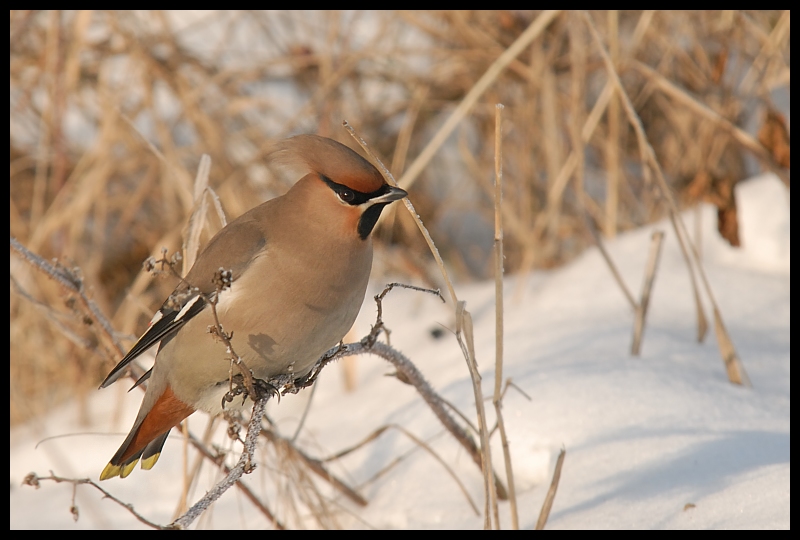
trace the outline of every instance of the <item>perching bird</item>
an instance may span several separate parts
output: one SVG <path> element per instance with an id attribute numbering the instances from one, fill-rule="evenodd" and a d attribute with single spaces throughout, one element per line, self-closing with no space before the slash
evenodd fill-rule
<path id="1" fill-rule="evenodd" d="M 101 480 L 130 474 L 141 457 L 143 470 L 155 465 L 170 429 L 197 410 L 219 415 L 222 410 L 222 399 L 229 389 L 230 366 L 224 345 L 214 340 L 207 329 L 215 323 L 208 303 L 190 290 L 188 283 L 211 297 L 218 291 L 212 280 L 221 267 L 232 271 L 232 286 L 220 293 L 216 311 L 225 332 L 232 335 L 232 346 L 259 380 L 287 374 L 299 377 L 309 372 L 321 355 L 341 340 L 354 322 L 364 299 L 372 262 L 372 243 L 370 235 L 384 206 L 408 195 L 404 190 L 388 185 L 374 166 L 346 146 L 330 139 L 313 135 L 299 135 L 280 142 L 272 156 L 282 163 L 301 167 L 306 173 L 287 193 L 255 207 L 216 233 L 182 282 L 154 316 L 147 330 L 102 383 L 102 389 L 122 376 L 128 363 L 160 341 L 154 367 L 141 378 L 150 380 L 132 430 L 100 475 Z"/>

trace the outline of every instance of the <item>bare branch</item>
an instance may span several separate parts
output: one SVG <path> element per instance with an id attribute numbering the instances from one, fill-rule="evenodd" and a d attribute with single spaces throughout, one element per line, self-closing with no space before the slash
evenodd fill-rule
<path id="1" fill-rule="evenodd" d="M 109 499 L 126 509 L 138 520 L 142 523 L 154 529 L 164 529 L 166 528 L 148 520 L 134 510 L 133 505 L 123 502 L 101 487 L 90 479 L 86 478 L 82 479 L 71 479 L 57 476 L 50 470 L 50 476 L 45 477 L 41 477 L 31 471 L 22 481 L 22 485 L 30 485 L 37 489 L 40 489 L 39 481 L 48 480 L 58 483 L 69 483 L 74 486 L 81 485 L 90 485 L 102 493 L 104 497 Z M 78 518 L 78 512 L 77 507 L 74 502 L 74 493 L 73 495 L 73 503 L 71 509 L 76 522 Z"/>
<path id="2" fill-rule="evenodd" d="M 52 264 L 46 261 L 38 255 L 30 251 L 11 236 L 10 241 L 10 249 L 18 255 L 20 259 L 52 279 L 68 292 L 78 297 L 87 314 L 98 327 L 102 329 L 104 334 L 121 354 L 123 349 L 110 323 L 93 301 L 88 298 L 85 291 L 83 281 L 76 269 L 69 270 L 58 263 Z"/>
<path id="3" fill-rule="evenodd" d="M 171 524 L 169 528 L 185 529 L 214 502 L 246 473 L 251 473 L 255 468 L 254 458 L 259 434 L 261 433 L 261 423 L 268 397 L 261 397 L 255 401 L 248 426 L 248 430 L 242 453 L 236 465 L 229 471 L 228 475 L 213 488 L 202 498 L 189 509 L 186 513 Z"/>

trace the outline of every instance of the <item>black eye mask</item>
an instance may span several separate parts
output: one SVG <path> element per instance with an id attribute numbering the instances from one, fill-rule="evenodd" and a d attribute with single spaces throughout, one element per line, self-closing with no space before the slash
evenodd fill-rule
<path id="1" fill-rule="evenodd" d="M 369 193 L 364 193 L 335 182 L 323 175 L 320 175 L 323 181 L 345 202 L 353 206 L 357 206 L 363 204 L 376 197 L 386 194 L 389 190 L 388 184 L 384 184 L 376 191 Z"/>

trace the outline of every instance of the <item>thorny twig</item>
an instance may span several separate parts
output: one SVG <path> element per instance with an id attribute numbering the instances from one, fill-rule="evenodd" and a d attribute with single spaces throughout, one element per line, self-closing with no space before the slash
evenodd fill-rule
<path id="1" fill-rule="evenodd" d="M 373 325 L 370 334 L 368 335 L 366 344 L 371 347 L 377 339 L 382 330 L 387 336 L 387 343 L 390 332 L 385 326 L 382 317 L 382 302 L 386 295 L 395 287 L 399 287 L 423 292 L 427 292 L 435 295 L 441 299 L 444 304 L 445 300 L 441 293 L 440 289 L 433 290 L 405 284 L 394 282 L 387 285 L 382 292 L 374 297 L 377 307 L 377 312 L 375 325 Z"/>
<path id="2" fill-rule="evenodd" d="M 93 301 L 88 298 L 79 268 L 68 269 L 56 261 L 52 264 L 26 248 L 16 238 L 10 237 L 10 249 L 17 253 L 20 258 L 37 270 L 43 273 L 52 279 L 68 292 L 78 297 L 92 323 L 96 323 L 120 354 L 124 351 L 113 328 L 108 320 Z"/>
<path id="3" fill-rule="evenodd" d="M 214 502 L 245 474 L 251 473 L 256 467 L 253 459 L 259 435 L 261 431 L 261 422 L 269 396 L 262 395 L 254 403 L 242 453 L 236 465 L 229 471 L 228 475 L 195 504 L 182 516 L 171 524 L 169 528 L 185 529 Z"/>
<path id="4" fill-rule="evenodd" d="M 138 520 L 146 525 L 155 529 L 164 529 L 164 527 L 148 520 L 144 517 L 136 512 L 131 504 L 125 503 L 114 496 L 90 479 L 86 478 L 82 479 L 70 479 L 57 476 L 50 470 L 50 476 L 42 477 L 33 472 L 29 473 L 22 481 L 22 485 L 28 485 L 38 489 L 40 488 L 40 481 L 45 480 L 55 481 L 57 483 L 69 483 L 73 485 L 73 491 L 72 504 L 70 510 L 76 522 L 79 517 L 79 511 L 75 501 L 76 490 L 78 485 L 90 485 L 102 493 L 107 498 L 115 502 L 129 511 Z"/>
<path id="5" fill-rule="evenodd" d="M 444 399 L 436 392 L 413 363 L 404 355 L 386 344 L 376 341 L 378 335 L 383 327 L 381 302 L 391 288 L 398 285 L 435 294 L 441 298 L 441 294 L 437 291 L 406 286 L 401 284 L 394 283 L 387 286 L 382 293 L 375 297 L 378 308 L 378 318 L 369 335 L 364 338 L 358 343 L 345 345 L 345 350 L 341 352 L 341 356 L 350 356 L 367 352 L 377 355 L 390 362 L 397 370 L 397 376 L 404 382 L 413 385 L 437 417 L 456 440 L 465 448 L 479 468 L 482 468 L 482 461 L 481 452 L 468 432 L 448 413 Z M 505 500 L 507 496 L 507 491 L 498 477 L 494 474 L 494 483 L 497 491 L 498 497 Z"/>
<path id="6" fill-rule="evenodd" d="M 438 290 L 425 289 L 398 283 L 391 283 L 379 294 L 374 297 L 377 305 L 378 315 L 370 333 L 357 343 L 345 344 L 341 343 L 327 352 L 317 363 L 307 377 L 295 380 L 293 386 L 282 389 L 282 393 L 296 393 L 301 388 L 310 385 L 325 365 L 338 358 L 367 353 L 372 353 L 390 362 L 396 368 L 398 378 L 416 388 L 419 393 L 443 425 L 451 434 L 467 451 L 479 468 L 482 468 L 481 452 L 470 435 L 448 412 L 445 401 L 432 387 L 413 363 L 404 355 L 386 344 L 377 341 L 380 332 L 386 330 L 382 318 L 382 301 L 393 287 L 401 287 L 431 293 L 444 300 Z M 499 478 L 494 474 L 494 484 L 499 498 L 505 500 L 507 496 L 507 490 Z"/>
<path id="7" fill-rule="evenodd" d="M 284 530 L 286 527 L 258 497 L 253 492 L 245 482 L 237 482 L 236 484 L 239 489 L 251 503 L 259 509 L 275 526 L 279 530 Z M 215 454 L 211 453 L 205 445 L 199 440 L 191 434 L 189 434 L 189 439 L 200 453 L 207 459 L 215 463 L 226 475 L 230 474 L 232 469 L 224 464 L 225 455 Z"/>

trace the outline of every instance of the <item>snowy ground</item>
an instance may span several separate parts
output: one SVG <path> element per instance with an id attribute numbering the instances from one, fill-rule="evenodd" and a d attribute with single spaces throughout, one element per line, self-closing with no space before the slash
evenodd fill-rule
<path id="1" fill-rule="evenodd" d="M 665 230 L 666 238 L 647 322 L 641 358 L 629 356 L 633 314 L 597 250 L 591 249 L 565 268 L 506 280 L 505 372 L 529 397 L 509 389 L 504 408 L 518 490 L 521 527 L 534 527 L 560 448 L 568 450 L 548 528 L 790 528 L 790 321 L 789 194 L 775 177 L 765 176 L 741 184 L 737 189 L 743 249 L 733 250 L 716 234 L 714 208 L 702 209 L 704 263 L 723 317 L 754 387 L 743 388 L 728 384 L 712 329 L 702 345 L 695 342 L 695 315 L 688 276 L 671 229 L 664 222 L 622 236 L 607 246 L 632 291 L 638 296 L 652 229 Z M 28 472 L 95 479 L 130 427 L 142 396 L 121 384 L 95 394 L 88 408 L 90 423 L 78 423 L 77 406 L 68 406 L 35 424 L 10 432 L 10 528 L 119 528 L 142 526 L 125 511 L 86 485 L 78 489 L 79 522 L 70 513 L 72 486 L 47 482 L 37 490 L 19 484 Z M 439 463 L 397 430 L 390 431 L 331 467 L 352 486 L 359 486 L 397 457 L 410 453 L 386 474 L 358 489 L 370 503 L 363 509 L 327 491 L 332 524 L 346 528 L 480 528 L 483 522 Z M 428 443 L 452 467 L 479 508 L 483 508 L 482 479 L 474 464 L 446 433 L 412 388 L 384 375 L 392 369 L 375 357 L 358 357 L 358 389 L 344 393 L 341 365 L 329 366 L 321 378 L 299 442 L 311 455 L 325 457 L 353 444 L 383 425 L 396 423 Z M 391 292 L 384 305 L 384 319 L 392 331 L 392 344 L 409 356 L 443 396 L 474 418 L 473 395 L 467 369 L 453 335 L 448 330 L 437 340 L 430 330 L 455 326 L 449 309 L 431 296 L 400 290 Z M 174 432 L 153 471 L 136 470 L 128 479 L 105 482 L 101 485 L 155 522 L 170 522 L 182 490 L 183 442 Z M 474 317 L 476 347 L 486 395 L 492 395 L 494 367 L 494 283 L 456 287 Z M 195 527 L 270 527 L 237 490 L 231 489 Z M 276 494 L 275 484 L 285 484 L 286 466 L 272 454 L 246 481 L 267 493 L 268 505 L 286 516 L 285 494 Z M 282 433 L 291 437 L 311 391 L 269 405 Z M 206 466 L 188 500 L 195 501 L 216 479 L 215 471 Z M 362 335 L 374 317 L 374 304 L 367 302 L 357 324 Z M 198 413 L 191 420 L 191 430 L 201 435 L 208 420 Z M 509 525 L 508 502 L 500 505 L 504 527 Z M 48 440 L 35 447 L 45 436 L 75 435 Z M 691 231 L 695 213 L 684 216 Z M 222 433 L 213 440 L 230 447 Z"/>

